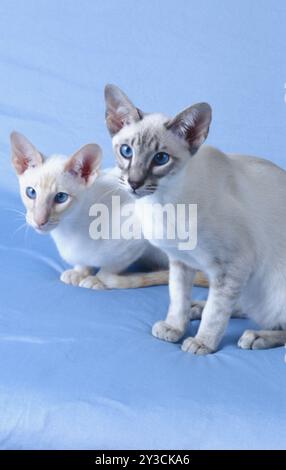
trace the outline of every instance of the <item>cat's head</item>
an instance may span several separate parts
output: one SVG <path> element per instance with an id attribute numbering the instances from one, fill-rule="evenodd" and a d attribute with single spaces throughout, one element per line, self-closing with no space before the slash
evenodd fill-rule
<path id="1" fill-rule="evenodd" d="M 90 144 L 86 145 L 69 158 L 59 155 L 54 155 L 48 158 L 44 157 L 26 137 L 19 133 L 13 131 L 11 138 L 12 162 L 16 171 L 19 181 L 21 196 L 26 209 L 26 219 L 28 224 L 41 233 L 46 233 L 56 228 L 60 222 L 80 198 L 83 193 L 95 180 L 99 171 L 101 156 L 101 148 L 96 144 Z"/>
<path id="2" fill-rule="evenodd" d="M 137 108 L 119 88 L 113 85 L 107 85 L 105 89 L 106 111 L 106 121 L 108 129 L 112 137 L 113 146 L 118 165 L 121 170 L 121 182 L 131 192 L 139 197 L 153 193 L 161 183 L 182 169 L 189 160 L 197 151 L 207 137 L 211 120 L 212 111 L 210 105 L 206 103 L 200 103 L 187 108 L 172 119 L 162 114 L 145 114 Z"/>

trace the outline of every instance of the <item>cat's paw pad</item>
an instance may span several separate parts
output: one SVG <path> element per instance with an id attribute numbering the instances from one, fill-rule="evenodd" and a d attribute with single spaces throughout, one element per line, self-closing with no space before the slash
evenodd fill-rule
<path id="1" fill-rule="evenodd" d="M 173 327 L 166 322 L 164 321 L 159 321 L 153 325 L 152 331 L 152 335 L 158 338 L 159 339 L 164 340 L 170 342 L 175 342 L 179 341 L 182 337 L 184 333 L 180 330 Z"/>
<path id="2" fill-rule="evenodd" d="M 207 346 L 201 341 L 194 337 L 189 337 L 184 340 L 184 341 L 182 345 L 182 350 L 185 352 L 190 352 L 197 355 L 204 355 L 209 354 L 213 352 L 213 350 Z"/>
<path id="3" fill-rule="evenodd" d="M 206 301 L 194 301 L 191 303 L 190 316 L 190 320 L 200 319 L 202 315 L 202 313 L 206 303 Z"/>
<path id="4" fill-rule="evenodd" d="M 69 284 L 74 286 L 78 286 L 82 280 L 83 279 L 83 275 L 81 272 L 74 269 L 70 269 L 68 270 L 67 270 L 62 273 L 60 278 L 62 282 L 66 283 L 64 284 Z"/>
<path id="5" fill-rule="evenodd" d="M 238 346 L 243 349 L 265 349 L 269 347 L 267 339 L 262 336 L 259 331 L 251 330 L 246 330 L 242 335 L 239 340 L 238 342 Z"/>
<path id="6" fill-rule="evenodd" d="M 89 289 L 100 290 L 106 289 L 106 287 L 103 283 L 103 282 L 99 280 L 97 276 L 94 276 L 90 275 L 81 281 L 79 285 L 81 287 Z"/>

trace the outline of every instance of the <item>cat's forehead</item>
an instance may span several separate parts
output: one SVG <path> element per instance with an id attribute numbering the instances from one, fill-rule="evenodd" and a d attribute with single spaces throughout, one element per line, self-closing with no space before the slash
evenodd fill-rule
<path id="1" fill-rule="evenodd" d="M 49 187 L 59 179 L 62 175 L 66 159 L 66 157 L 62 155 L 52 155 L 51 157 L 45 158 L 43 164 L 35 168 L 28 169 L 23 175 L 23 179 L 26 182 L 30 182 L 42 186 Z"/>
<path id="2" fill-rule="evenodd" d="M 149 114 L 144 116 L 142 120 L 124 127 L 113 139 L 114 145 L 119 145 L 125 143 L 133 147 L 143 147 L 154 148 L 154 150 L 159 146 L 162 139 L 166 133 L 166 129 L 165 124 L 168 122 L 169 118 L 162 114 Z"/>
<path id="3" fill-rule="evenodd" d="M 58 154 L 54 154 L 49 157 L 45 159 L 42 168 L 44 172 L 50 172 L 54 171 L 56 174 L 56 172 L 60 172 L 63 170 L 67 157 L 64 155 Z"/>

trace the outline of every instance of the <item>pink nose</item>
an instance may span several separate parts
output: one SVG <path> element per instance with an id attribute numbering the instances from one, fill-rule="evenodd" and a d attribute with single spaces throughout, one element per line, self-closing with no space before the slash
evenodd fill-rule
<path id="1" fill-rule="evenodd" d="M 43 217 L 39 218 L 35 218 L 35 222 L 38 227 L 40 228 L 44 226 L 48 222 L 48 218 L 46 216 L 45 218 Z"/>

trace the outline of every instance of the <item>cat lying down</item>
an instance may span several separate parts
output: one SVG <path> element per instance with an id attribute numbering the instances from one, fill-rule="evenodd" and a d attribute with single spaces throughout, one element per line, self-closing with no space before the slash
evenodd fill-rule
<path id="1" fill-rule="evenodd" d="M 94 203 L 104 204 L 111 214 L 112 204 L 112 196 L 120 196 L 121 207 L 126 204 L 134 204 L 133 198 L 119 185 L 119 169 L 114 169 L 100 172 L 101 150 L 97 144 L 88 144 L 83 147 L 70 158 L 60 155 L 56 155 L 46 158 L 21 134 L 14 131 L 11 135 L 12 161 L 18 176 L 21 196 L 26 209 L 26 222 L 41 234 L 50 233 L 62 258 L 74 268 L 62 272 L 61 278 L 63 282 L 76 286 L 95 289 L 133 288 L 164 284 L 168 283 L 168 257 L 142 237 L 135 239 L 126 239 L 121 237 L 117 239 L 92 238 L 90 234 L 91 217 L 90 210 Z M 120 274 L 137 261 L 150 272 Z M 196 285 L 207 286 L 209 281 L 199 271 L 195 281 Z M 95 266 L 100 268 L 95 276 L 94 272 Z M 112 212 L 112 217 L 117 216 Z"/>

